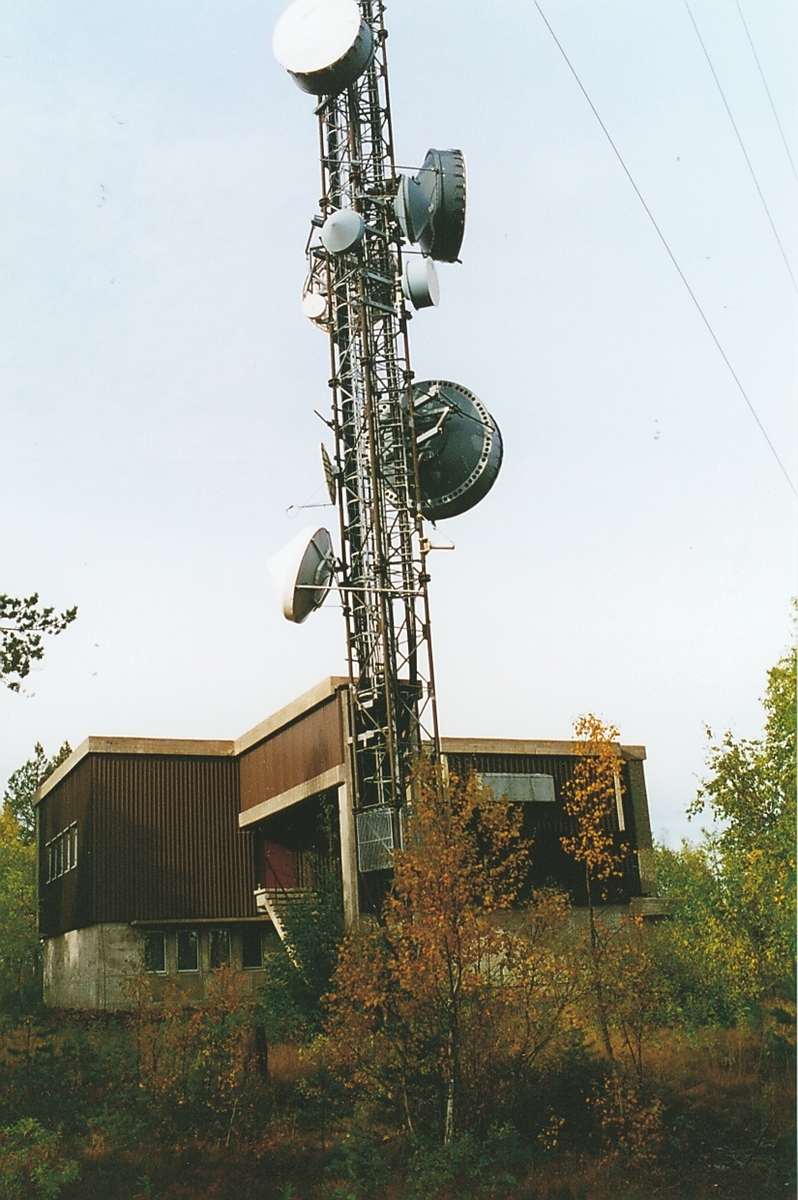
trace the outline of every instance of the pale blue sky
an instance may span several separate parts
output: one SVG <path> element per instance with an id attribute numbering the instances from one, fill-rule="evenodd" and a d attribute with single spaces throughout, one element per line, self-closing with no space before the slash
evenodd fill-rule
<path id="1" fill-rule="evenodd" d="M 1 590 L 80 607 L 79 622 L 52 644 L 23 696 L 0 695 L 2 780 L 43 740 L 48 752 L 92 734 L 235 737 L 343 663 L 343 623 L 332 605 L 295 629 L 281 618 L 266 572 L 267 558 L 299 529 L 285 508 L 325 498 L 318 449 L 327 399 L 327 343 L 299 312 L 305 238 L 320 188 L 314 106 L 272 59 L 271 32 L 284 4 L 268 2 L 6 0 L 2 12 L 2 432 Z M 417 314 L 410 333 L 414 367 L 421 378 L 452 378 L 479 394 L 503 428 L 506 462 L 493 492 L 476 511 L 440 526 L 458 550 L 434 558 L 431 595 L 442 730 L 447 735 L 569 737 L 573 717 L 590 709 L 619 724 L 624 741 L 644 743 L 654 831 L 673 840 L 690 829 L 682 815 L 704 766 L 705 726 L 755 735 L 766 672 L 789 640 L 795 535 L 795 499 L 546 28 L 532 4 L 398 0 L 387 9 L 394 125 L 400 162 L 419 166 L 429 146 L 459 146 L 468 160 L 469 208 L 462 266 L 440 267 L 441 307 Z M 677 257 L 787 468 L 795 481 L 795 292 L 682 0 L 546 1 L 543 7 Z M 794 273 L 798 275 L 795 181 L 734 0 L 691 0 L 691 4 Z M 796 162 L 795 79 L 796 12 L 788 0 L 739 0 Z"/>

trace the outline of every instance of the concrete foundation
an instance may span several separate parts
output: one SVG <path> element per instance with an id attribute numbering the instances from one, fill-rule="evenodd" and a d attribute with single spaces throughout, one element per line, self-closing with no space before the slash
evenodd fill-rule
<path id="1" fill-rule="evenodd" d="M 127 924 L 103 924 L 70 931 L 60 936 L 46 939 L 44 944 L 43 997 L 45 1006 L 86 1010 L 110 1010 L 132 1007 L 132 984 L 143 968 L 143 939 L 141 933 Z"/>
<path id="2" fill-rule="evenodd" d="M 144 943 L 146 930 L 138 926 L 114 923 L 93 925 L 44 940 L 43 1000 L 46 1007 L 90 1011 L 114 1011 L 134 1008 L 136 1002 L 137 985 L 142 978 L 149 983 L 152 997 L 157 1001 L 161 999 L 167 986 L 176 985 L 189 1003 L 201 1003 L 205 997 L 207 985 L 213 978 L 210 962 L 208 925 L 191 926 L 198 935 L 198 963 L 195 971 L 178 971 L 175 944 L 177 926 L 157 926 L 165 935 L 165 970 L 156 972 L 145 971 Z M 248 981 L 248 988 L 254 997 L 264 978 L 264 967 L 242 968 L 242 926 L 227 926 L 230 934 L 231 964 Z M 277 940 L 270 925 L 264 923 L 264 936 Z M 265 954 L 269 952 L 264 941 Z"/>

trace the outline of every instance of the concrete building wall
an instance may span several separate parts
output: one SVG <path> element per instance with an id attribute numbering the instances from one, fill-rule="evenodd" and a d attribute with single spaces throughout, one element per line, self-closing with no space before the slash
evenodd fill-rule
<path id="1" fill-rule="evenodd" d="M 120 923 L 105 923 L 70 931 L 44 940 L 43 999 L 47 1007 L 83 1010 L 106 1011 L 129 1009 L 135 1007 L 138 981 L 143 977 L 148 981 L 151 998 L 159 1002 L 169 984 L 176 984 L 188 1003 L 200 1003 L 205 999 L 207 987 L 213 977 L 210 955 L 210 926 L 191 926 L 198 936 L 197 970 L 179 971 L 176 947 L 177 929 L 185 926 L 158 927 L 165 935 L 164 971 L 145 971 L 145 938 L 149 929 Z M 248 992 L 254 997 L 264 978 L 265 966 L 244 968 L 243 945 L 243 927 L 214 925 L 213 928 L 227 928 L 230 935 L 230 964 L 246 980 Z M 276 942 L 276 935 L 269 922 L 256 922 L 261 934 L 261 964 L 267 961 L 270 943 Z"/>
<path id="2" fill-rule="evenodd" d="M 143 940 L 140 933 L 127 924 L 97 924 L 49 938 L 44 941 L 43 998 L 46 1006 L 72 1009 L 109 1010 L 132 1007 L 132 984 L 143 968 Z"/>

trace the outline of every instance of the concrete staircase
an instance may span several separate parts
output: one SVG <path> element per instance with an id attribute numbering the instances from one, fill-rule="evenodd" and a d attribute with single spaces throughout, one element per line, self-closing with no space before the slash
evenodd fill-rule
<path id="1" fill-rule="evenodd" d="M 309 888 L 283 888 L 275 889 L 257 888 L 255 892 L 256 907 L 258 912 L 268 915 L 281 940 L 285 943 L 286 937 L 286 928 L 284 919 L 298 901 L 315 899 L 315 893 Z"/>

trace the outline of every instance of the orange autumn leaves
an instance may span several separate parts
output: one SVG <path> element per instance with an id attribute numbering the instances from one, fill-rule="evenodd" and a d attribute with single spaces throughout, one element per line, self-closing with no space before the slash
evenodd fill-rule
<path id="1" fill-rule="evenodd" d="M 564 897 L 542 892 L 525 908 L 507 916 L 529 872 L 530 843 L 522 836 L 520 808 L 495 797 L 475 776 L 448 779 L 438 766 L 422 762 L 415 773 L 405 849 L 395 855 L 393 888 L 384 906 L 381 926 L 346 941 L 333 983 L 326 1042 L 332 1068 L 353 1087 L 390 1106 L 406 1128 L 438 1126 L 446 1142 L 459 1129 L 489 1125 L 499 1110 L 516 1105 L 539 1058 L 566 1030 L 565 1014 L 578 984 L 563 947 L 569 908 Z"/>
<path id="2" fill-rule="evenodd" d="M 615 726 L 603 722 L 593 714 L 588 714 L 574 721 L 574 729 L 578 743 L 577 756 L 572 776 L 564 786 L 564 810 L 576 823 L 576 834 L 561 838 L 564 851 L 585 867 L 588 896 L 591 906 L 596 897 L 596 891 L 603 895 L 610 878 L 621 875 L 625 846 L 618 847 L 613 831 L 613 809 L 620 804 L 623 788 L 621 777 L 623 762 L 617 742 L 620 733 Z"/>

